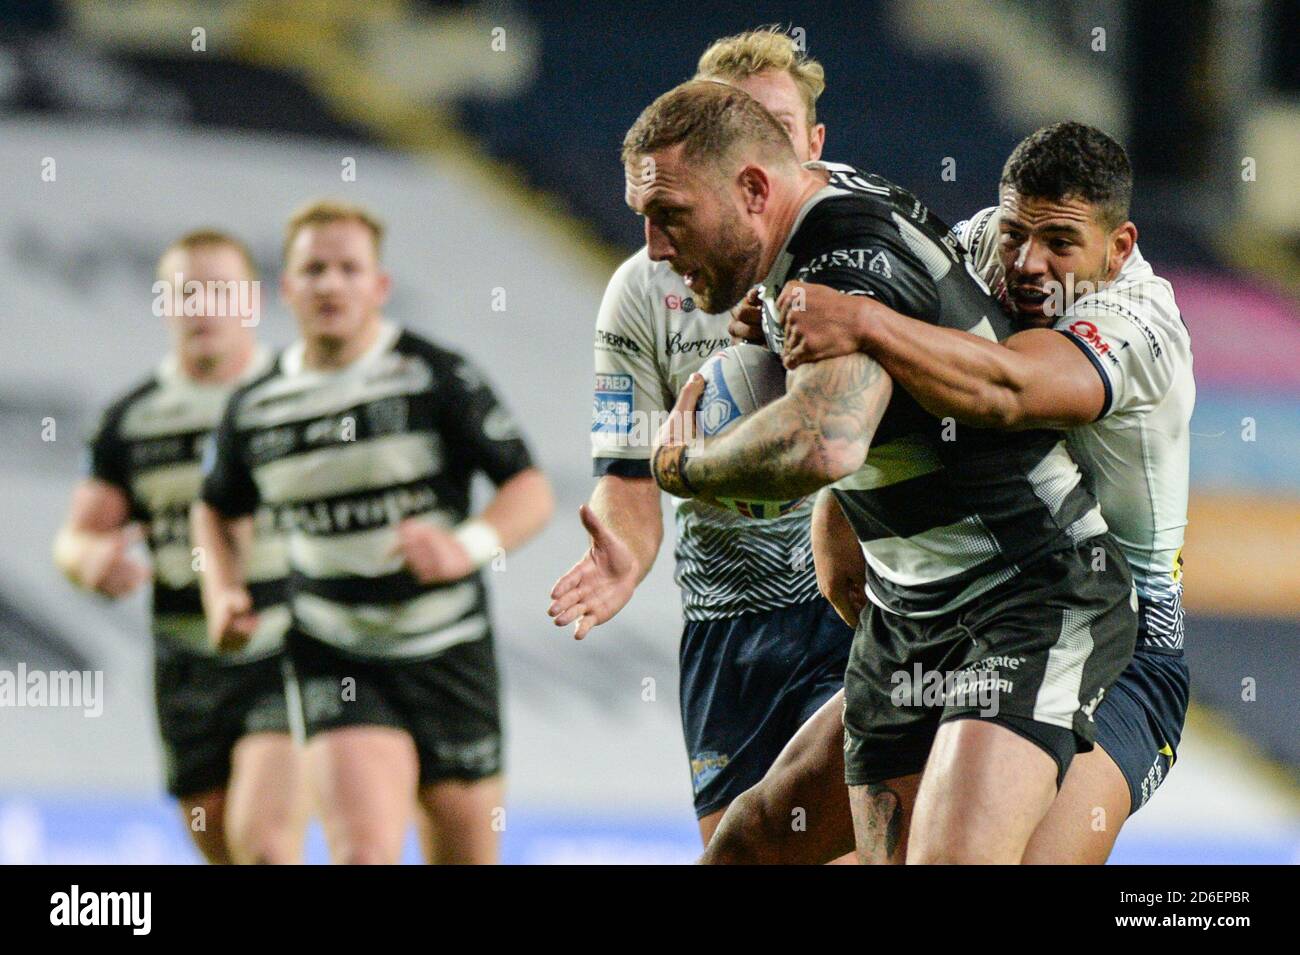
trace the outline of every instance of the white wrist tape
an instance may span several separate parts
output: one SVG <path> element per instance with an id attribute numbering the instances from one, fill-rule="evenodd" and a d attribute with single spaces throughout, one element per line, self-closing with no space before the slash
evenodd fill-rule
<path id="1" fill-rule="evenodd" d="M 465 521 L 456 528 L 453 535 L 466 551 L 476 568 L 484 566 L 498 554 L 501 547 L 500 537 L 495 529 L 487 521 L 477 518 Z"/>

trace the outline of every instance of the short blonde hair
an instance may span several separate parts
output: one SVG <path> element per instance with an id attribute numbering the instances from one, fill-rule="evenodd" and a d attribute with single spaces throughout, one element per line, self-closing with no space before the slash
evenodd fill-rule
<path id="1" fill-rule="evenodd" d="M 821 64 L 806 55 L 796 40 L 782 27 L 773 24 L 717 40 L 700 56 L 695 79 L 713 78 L 731 81 L 743 80 L 760 73 L 771 70 L 788 72 L 804 100 L 810 129 L 816 123 L 816 103 L 825 88 L 825 73 Z"/>
<path id="2" fill-rule="evenodd" d="M 290 248 L 300 231 L 307 227 L 343 221 L 354 221 L 364 226 L 371 234 L 377 259 L 379 258 L 385 228 L 382 222 L 366 208 L 360 205 L 339 200 L 324 199 L 313 201 L 301 207 L 292 215 L 287 224 L 282 252 L 283 259 L 287 261 Z"/>
<path id="3" fill-rule="evenodd" d="M 226 246 L 234 249 L 243 258 L 250 278 L 257 279 L 258 271 L 253 255 L 246 244 L 231 234 L 214 228 L 201 228 L 187 232 L 168 245 L 160 256 L 156 266 L 159 278 L 170 278 L 162 274 L 163 263 L 169 255 L 175 252 L 189 252 L 199 248 L 218 246 Z"/>

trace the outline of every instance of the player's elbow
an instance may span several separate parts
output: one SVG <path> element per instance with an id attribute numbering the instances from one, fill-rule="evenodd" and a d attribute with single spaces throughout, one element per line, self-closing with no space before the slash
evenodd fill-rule
<path id="1" fill-rule="evenodd" d="M 797 455 L 793 455 L 781 469 L 782 493 L 804 495 L 813 493 L 855 472 L 861 465 L 863 458 L 839 451 L 811 446 Z"/>
<path id="2" fill-rule="evenodd" d="M 1020 393 L 1015 388 L 991 385 L 980 390 L 974 395 L 970 405 L 959 414 L 950 415 L 959 423 L 981 428 L 1000 430 L 1015 430 L 1026 426 L 1025 406 Z"/>
<path id="3" fill-rule="evenodd" d="M 865 462 L 868 446 L 868 440 L 849 440 L 838 439 L 813 441 L 805 456 L 805 473 L 818 488 L 832 484 L 858 471 Z"/>

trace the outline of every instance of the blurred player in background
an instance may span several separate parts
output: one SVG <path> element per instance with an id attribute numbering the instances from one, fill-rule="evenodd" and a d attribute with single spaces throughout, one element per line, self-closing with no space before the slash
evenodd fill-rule
<path id="1" fill-rule="evenodd" d="M 810 501 L 777 520 L 756 520 L 691 500 L 677 501 L 676 580 L 682 591 L 685 623 L 680 645 L 681 709 L 700 833 L 706 844 L 728 803 L 760 778 L 794 732 L 841 685 L 852 634 L 817 591 L 809 532 Z M 549 612 L 559 627 L 574 623 L 577 639 L 618 614 L 652 566 L 662 540 L 661 493 L 649 470 L 650 443 L 657 425 L 690 375 L 714 352 L 730 344 L 727 313 L 715 311 L 668 266 L 643 248 L 618 268 L 605 292 L 595 334 L 596 385 L 592 440 L 596 488 L 580 516 L 593 541 L 587 554 L 556 583 Z M 826 129 L 816 121 L 815 104 L 825 85 L 822 67 L 802 53 L 789 36 L 774 29 L 759 29 L 714 42 L 700 58 L 696 76 L 734 84 L 759 100 L 781 124 L 801 161 L 820 158 Z"/>
<path id="2" fill-rule="evenodd" d="M 998 344 L 931 326 L 870 300 L 845 297 L 823 286 L 801 285 L 802 307 L 787 312 L 787 364 L 793 367 L 861 350 L 875 358 L 931 412 L 982 427 L 1017 428 L 1044 426 L 1069 428 L 1068 444 L 1095 489 L 1108 523 L 1133 571 L 1139 599 L 1138 643 L 1133 660 L 1096 709 L 1097 746 L 1074 759 L 1056 800 L 1026 848 L 1025 862 L 1100 864 L 1107 859 L 1125 819 L 1143 806 L 1173 767 L 1189 700 L 1189 677 L 1183 657 L 1182 548 L 1187 516 L 1191 418 L 1195 397 L 1190 338 L 1168 282 L 1156 276 L 1136 245 L 1137 229 L 1128 218 L 1133 173 L 1123 147 L 1099 130 L 1073 122 L 1043 128 L 1022 141 L 1007 160 L 1000 187 L 1000 205 L 983 210 L 953 230 L 1023 330 Z M 791 833 L 785 820 L 815 776 L 840 772 L 843 733 L 833 701 L 792 744 L 768 777 L 728 812 L 707 861 L 818 861 L 804 854 L 824 842 L 823 859 L 852 838 L 847 815 L 817 815 L 817 824 L 838 829 L 838 835 Z M 856 604 L 865 582 L 865 564 L 842 510 L 824 494 L 814 524 L 826 530 L 818 545 L 818 571 L 838 606 Z"/>
<path id="3" fill-rule="evenodd" d="M 334 862 L 396 863 L 415 802 L 429 862 L 486 863 L 497 861 L 503 794 L 498 676 L 481 569 L 542 529 L 554 507 L 549 483 L 536 467 L 514 421 L 476 366 L 383 318 L 392 279 L 380 266 L 381 225 L 363 208 L 324 201 L 301 210 L 288 224 L 281 291 L 298 323 L 300 337 L 263 376 L 235 393 L 219 426 L 195 518 L 196 536 L 212 556 L 201 579 L 212 638 L 224 646 L 239 646 L 253 625 L 242 562 L 242 542 L 258 505 L 273 506 L 288 539 L 294 626 L 287 637 L 292 686 L 300 698 L 307 736 L 308 775 Z M 498 486 L 482 515 L 470 517 L 471 478 L 482 471 Z"/>
<path id="4" fill-rule="evenodd" d="M 74 491 L 70 512 L 54 546 L 57 565 L 76 585 L 115 599 L 127 595 L 152 577 L 156 708 L 164 750 L 168 791 L 180 801 L 186 825 L 203 856 L 211 863 L 289 863 L 299 861 L 307 812 L 299 756 L 290 737 L 281 670 L 283 639 L 290 618 L 283 594 L 285 569 L 283 542 L 264 518 L 248 556 L 249 599 L 260 615 L 239 652 L 218 655 L 207 640 L 195 565 L 203 556 L 191 550 L 189 511 L 200 490 L 200 453 L 233 388 L 264 373 L 273 359 L 253 338 L 257 315 L 242 314 L 231 304 L 256 302 L 255 266 L 244 244 L 218 231 L 195 231 L 175 241 L 159 259 L 157 292 L 172 337 L 172 351 L 146 380 L 110 405 L 89 448 L 89 474 Z M 152 556 L 152 571 L 131 554 L 142 527 Z"/>

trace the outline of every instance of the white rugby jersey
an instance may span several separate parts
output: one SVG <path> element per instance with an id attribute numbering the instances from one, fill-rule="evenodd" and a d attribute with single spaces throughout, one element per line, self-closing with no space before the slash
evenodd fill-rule
<path id="1" fill-rule="evenodd" d="M 1112 533 L 1129 561 L 1142 605 L 1139 639 L 1168 649 L 1181 648 L 1184 636 L 1182 607 L 1182 549 L 1187 518 L 1190 449 L 1189 428 L 1195 397 L 1190 338 L 1168 281 L 1157 277 L 1136 246 L 1112 286 L 1077 298 L 1053 326 L 1076 344 L 1100 373 L 1107 397 L 1099 420 L 1068 432 L 1068 445 L 1089 478 Z M 1005 279 L 998 254 L 1000 209 L 991 206 L 953 228 L 978 270 L 996 294 L 1005 299 Z"/>
<path id="2" fill-rule="evenodd" d="M 690 291 L 666 262 L 653 263 L 644 247 L 621 265 L 609 282 L 599 312 L 595 336 L 595 386 L 591 437 L 594 475 L 650 477 L 650 451 L 657 430 L 689 377 L 715 352 L 730 345 L 727 314 L 709 314 L 696 307 Z M 684 617 L 688 620 L 722 619 L 750 612 L 771 610 L 815 599 L 818 595 L 810 538 L 811 499 L 782 517 L 772 520 L 753 519 L 693 500 L 675 498 L 677 531 L 675 579 L 682 591 Z"/>
<path id="3" fill-rule="evenodd" d="M 370 659 L 428 659 L 452 645 L 490 636 L 483 574 L 430 586 L 418 583 L 397 551 L 397 524 L 409 517 L 449 529 L 469 517 L 472 476 L 481 471 L 498 486 L 533 464 L 515 421 L 496 397 L 482 373 L 466 359 L 385 321 L 374 344 L 354 362 L 336 371 L 305 367 L 302 342 L 288 348 L 265 374 L 234 393 L 215 432 L 202 491 L 203 500 L 228 517 L 252 513 L 259 505 L 271 509 L 288 543 L 291 604 L 295 627 L 349 655 Z"/>
<path id="4" fill-rule="evenodd" d="M 153 632 L 161 650 L 173 649 L 234 664 L 262 658 L 280 650 L 290 617 L 284 596 L 286 565 L 284 541 L 275 531 L 269 512 L 257 513 L 255 540 L 248 569 L 249 587 L 261 621 L 250 643 L 238 653 L 217 653 L 207 637 L 190 537 L 189 511 L 200 492 L 202 448 L 219 419 L 230 395 L 240 385 L 263 375 L 271 365 L 271 354 L 260 346 L 240 380 L 229 384 L 197 384 L 181 372 L 174 356 L 169 356 L 148 380 L 111 404 L 89 446 L 89 475 L 120 488 L 128 497 L 131 519 L 145 526 L 153 564 Z"/>

